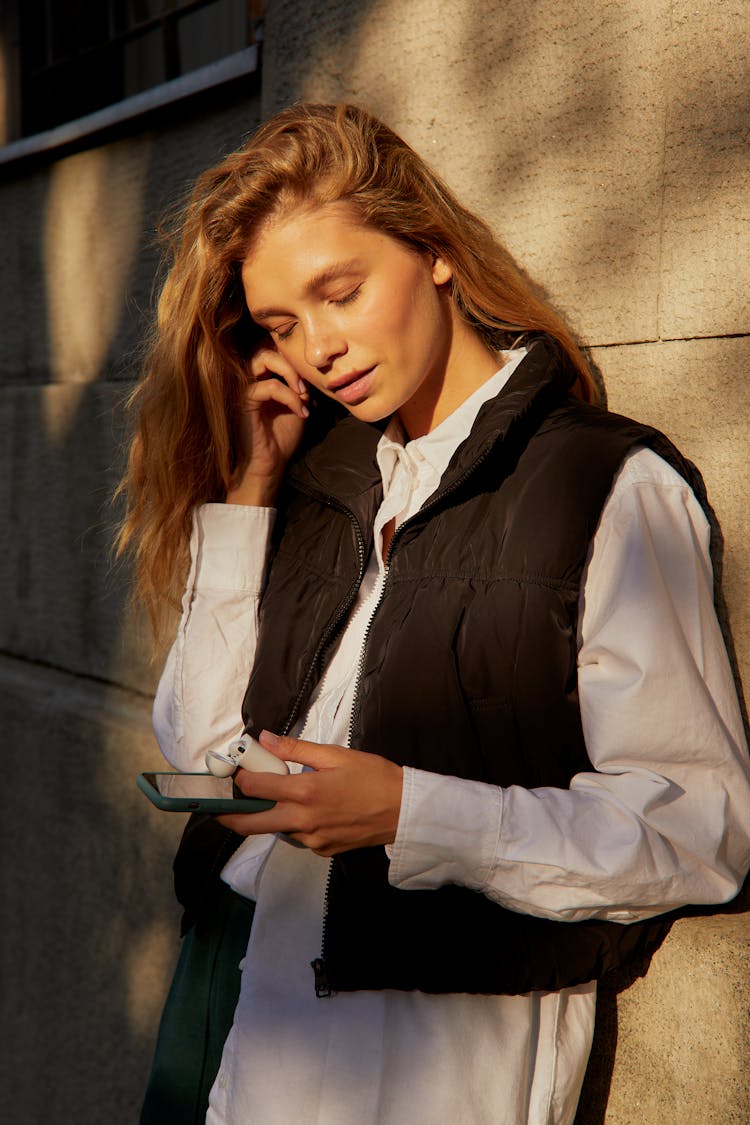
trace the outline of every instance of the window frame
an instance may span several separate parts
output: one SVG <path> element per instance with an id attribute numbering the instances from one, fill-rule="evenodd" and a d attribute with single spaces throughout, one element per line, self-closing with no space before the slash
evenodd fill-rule
<path id="1" fill-rule="evenodd" d="M 213 91 L 249 80 L 254 93 L 258 87 L 257 78 L 260 67 L 262 26 L 254 44 L 218 60 L 47 130 L 9 141 L 0 147 L 0 171 L 12 168 L 35 158 L 51 158 L 88 146 L 95 139 L 99 144 L 109 135 L 125 131 L 129 125 L 145 125 L 146 120 L 180 103 L 207 95 Z M 20 116 L 19 71 L 19 41 L 17 4 L 6 0 L 0 9 L 1 27 L 5 44 L 4 60 L 0 59 L 0 79 L 5 85 L 5 114 L 8 131 L 19 124 Z"/>

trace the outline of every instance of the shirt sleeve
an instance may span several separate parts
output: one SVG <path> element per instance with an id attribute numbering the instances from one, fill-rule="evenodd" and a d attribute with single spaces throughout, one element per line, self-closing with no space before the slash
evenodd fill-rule
<path id="1" fill-rule="evenodd" d="M 571 921 L 597 918 L 629 923 L 682 905 L 724 902 L 735 896 L 750 863 L 750 768 L 736 692 L 714 607 L 708 521 L 686 482 L 653 452 L 641 448 L 627 457 L 613 486 L 592 545 L 582 599 L 578 675 L 583 730 L 592 770 L 575 775 L 568 790 L 505 788 L 407 769 L 397 838 L 391 850 L 390 882 L 401 888 L 430 888 L 446 883 L 464 884 L 515 911 Z"/>
<path id="2" fill-rule="evenodd" d="M 258 605 L 263 582 L 269 541 L 275 514 L 273 509 L 237 505 L 207 504 L 195 509 L 190 547 L 191 562 L 178 630 L 158 685 L 153 710 L 154 729 L 164 757 L 176 770 L 204 772 L 206 751 L 222 749 L 242 731 L 241 705 L 253 660 L 257 638 Z"/>

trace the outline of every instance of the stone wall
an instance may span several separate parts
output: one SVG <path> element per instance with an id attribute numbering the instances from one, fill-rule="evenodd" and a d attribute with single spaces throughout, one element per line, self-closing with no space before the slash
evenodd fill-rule
<path id="1" fill-rule="evenodd" d="M 201 170 L 214 162 L 260 121 L 260 98 L 235 94 L 137 132 L 30 169 L 8 169 L 0 183 L 3 269 L 0 273 L 0 508 L 5 531 L 0 559 L 0 706 L 10 802 L 2 818 L 2 901 L 7 905 L 0 951 L 3 1118 L 10 1125 L 129 1124 L 137 1120 L 159 1016 L 178 949 L 179 912 L 171 890 L 171 863 L 184 819 L 158 813 L 134 786 L 138 771 L 163 766 L 150 726 L 151 698 L 160 666 L 150 661 L 147 630 L 128 610 L 128 573 L 109 560 L 115 514 L 110 500 L 122 467 L 123 403 L 135 372 L 157 267 L 156 227 L 164 211 L 178 201 Z"/>
<path id="2" fill-rule="evenodd" d="M 169 867 L 180 824 L 148 807 L 131 782 L 137 770 L 160 761 L 147 720 L 157 669 L 148 662 L 145 638 L 127 608 L 127 574 L 110 568 L 107 556 L 113 516 L 107 501 L 121 465 L 121 403 L 136 363 L 158 260 L 153 237 L 157 218 L 197 174 L 269 113 L 295 99 L 357 100 L 381 115 L 423 153 L 467 202 L 486 217 L 592 347 L 611 405 L 661 427 L 700 465 L 725 532 L 725 588 L 742 672 L 750 673 L 748 468 L 750 221 L 748 217 L 748 45 L 745 0 L 636 0 L 626 5 L 482 0 L 442 6 L 431 0 L 334 0 L 323 5 L 268 0 L 262 99 L 234 96 L 45 164 L 6 170 L 0 185 L 3 230 L 0 311 L 0 501 L 6 533 L 0 560 L 0 704 L 11 779 L 34 772 L 37 797 L 29 801 L 30 783 L 14 779 L 3 825 L 3 893 L 10 907 L 1 945 L 4 1119 L 12 1125 L 135 1121 L 162 999 L 177 946 Z M 747 913 L 679 921 L 644 978 L 605 998 L 579 1125 L 682 1125 L 686 1121 L 744 1122 L 750 1119 L 750 1085 L 743 1059 L 748 1038 Z"/>

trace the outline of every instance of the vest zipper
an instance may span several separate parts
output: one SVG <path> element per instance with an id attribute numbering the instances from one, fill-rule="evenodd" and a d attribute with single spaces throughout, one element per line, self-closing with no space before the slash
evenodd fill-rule
<path id="1" fill-rule="evenodd" d="M 355 679 L 355 686 L 352 701 L 352 709 L 349 721 L 347 737 L 347 745 L 350 749 L 352 745 L 352 734 L 354 726 L 354 718 L 359 696 L 359 691 L 364 665 L 364 659 L 366 647 L 374 618 L 382 602 L 387 583 L 390 565 L 391 550 L 397 533 L 394 532 L 388 552 L 378 597 L 370 615 L 364 632 L 359 654 Z"/>
<path id="2" fill-rule="evenodd" d="M 314 971 L 315 985 L 315 993 L 317 998 L 327 998 L 332 996 L 333 992 L 330 987 L 327 976 L 325 961 L 322 957 L 313 959 L 310 963 Z M 330 880 L 330 868 L 329 870 L 329 882 Z"/>
<path id="3" fill-rule="evenodd" d="M 380 607 L 385 596 L 394 549 L 403 532 L 415 520 L 439 505 L 445 497 L 450 495 L 462 485 L 488 457 L 493 446 L 489 446 L 465 472 L 434 500 L 428 500 L 413 516 L 406 520 L 394 530 L 385 560 L 383 579 L 377 602 L 372 611 L 365 631 L 358 661 L 352 707 L 347 742 L 350 748 L 355 716 L 358 717 L 359 689 L 364 666 L 365 651 L 374 618 Z"/>
<path id="4" fill-rule="evenodd" d="M 448 495 L 452 494 L 470 477 L 489 455 L 492 446 L 488 446 L 482 455 L 447 489 L 432 502 L 428 501 L 415 515 L 395 529 L 386 556 L 381 590 L 366 627 L 358 660 L 351 714 L 346 744 L 350 747 L 355 717 L 358 713 L 359 691 L 364 665 L 364 657 L 372 623 L 385 595 L 394 549 L 405 528 L 414 520 L 438 505 Z M 327 976 L 326 943 L 329 906 L 329 894 L 332 876 L 332 859 L 329 864 L 324 894 L 321 943 L 321 955 L 310 962 L 314 972 L 316 997 L 325 998 L 334 995 Z M 356 529 L 360 551 L 360 571 L 357 583 L 336 619 L 335 630 L 339 627 L 342 619 L 348 612 L 364 575 L 364 541 L 357 520 L 350 511 L 333 497 L 326 497 L 328 503 L 348 516 Z M 296 711 L 315 662 L 313 662 L 295 704 L 295 708 L 284 732 L 288 732 L 296 718 Z M 334 630 L 329 630 L 316 651 L 316 659 L 332 637 Z M 300 488 L 307 495 L 316 495 L 307 490 Z"/>
<path id="5" fill-rule="evenodd" d="M 322 906 L 321 937 L 321 949 L 320 956 L 314 959 L 310 963 L 314 973 L 315 987 L 316 998 L 328 998 L 335 994 L 330 986 L 327 975 L 326 946 L 327 929 L 329 909 L 329 895 L 333 872 L 333 859 L 329 859 Z"/>
<path id="6" fill-rule="evenodd" d="M 330 494 L 318 493 L 295 483 L 297 491 L 312 497 L 341 512 L 348 518 L 355 532 L 358 556 L 358 574 L 346 597 L 340 604 L 335 618 L 321 638 L 282 732 L 286 736 L 297 720 L 302 701 L 306 694 L 313 671 L 326 647 L 330 644 L 351 609 L 364 576 L 365 566 L 365 544 L 360 525 L 353 512 Z M 325 998 L 334 995 L 328 981 L 325 960 L 325 942 L 329 893 L 332 875 L 332 861 L 329 862 L 323 901 L 321 955 L 310 962 L 314 974 L 316 998 Z"/>

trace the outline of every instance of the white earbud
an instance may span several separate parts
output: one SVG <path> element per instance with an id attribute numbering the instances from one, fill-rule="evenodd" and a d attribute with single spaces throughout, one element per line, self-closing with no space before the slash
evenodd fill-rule
<path id="1" fill-rule="evenodd" d="M 210 751 L 206 754 L 205 761 L 210 772 L 216 777 L 229 777 L 240 766 L 251 771 L 260 772 L 270 772 L 286 776 L 290 771 L 286 763 L 262 747 L 259 742 L 247 734 L 229 744 L 226 752 Z"/>

